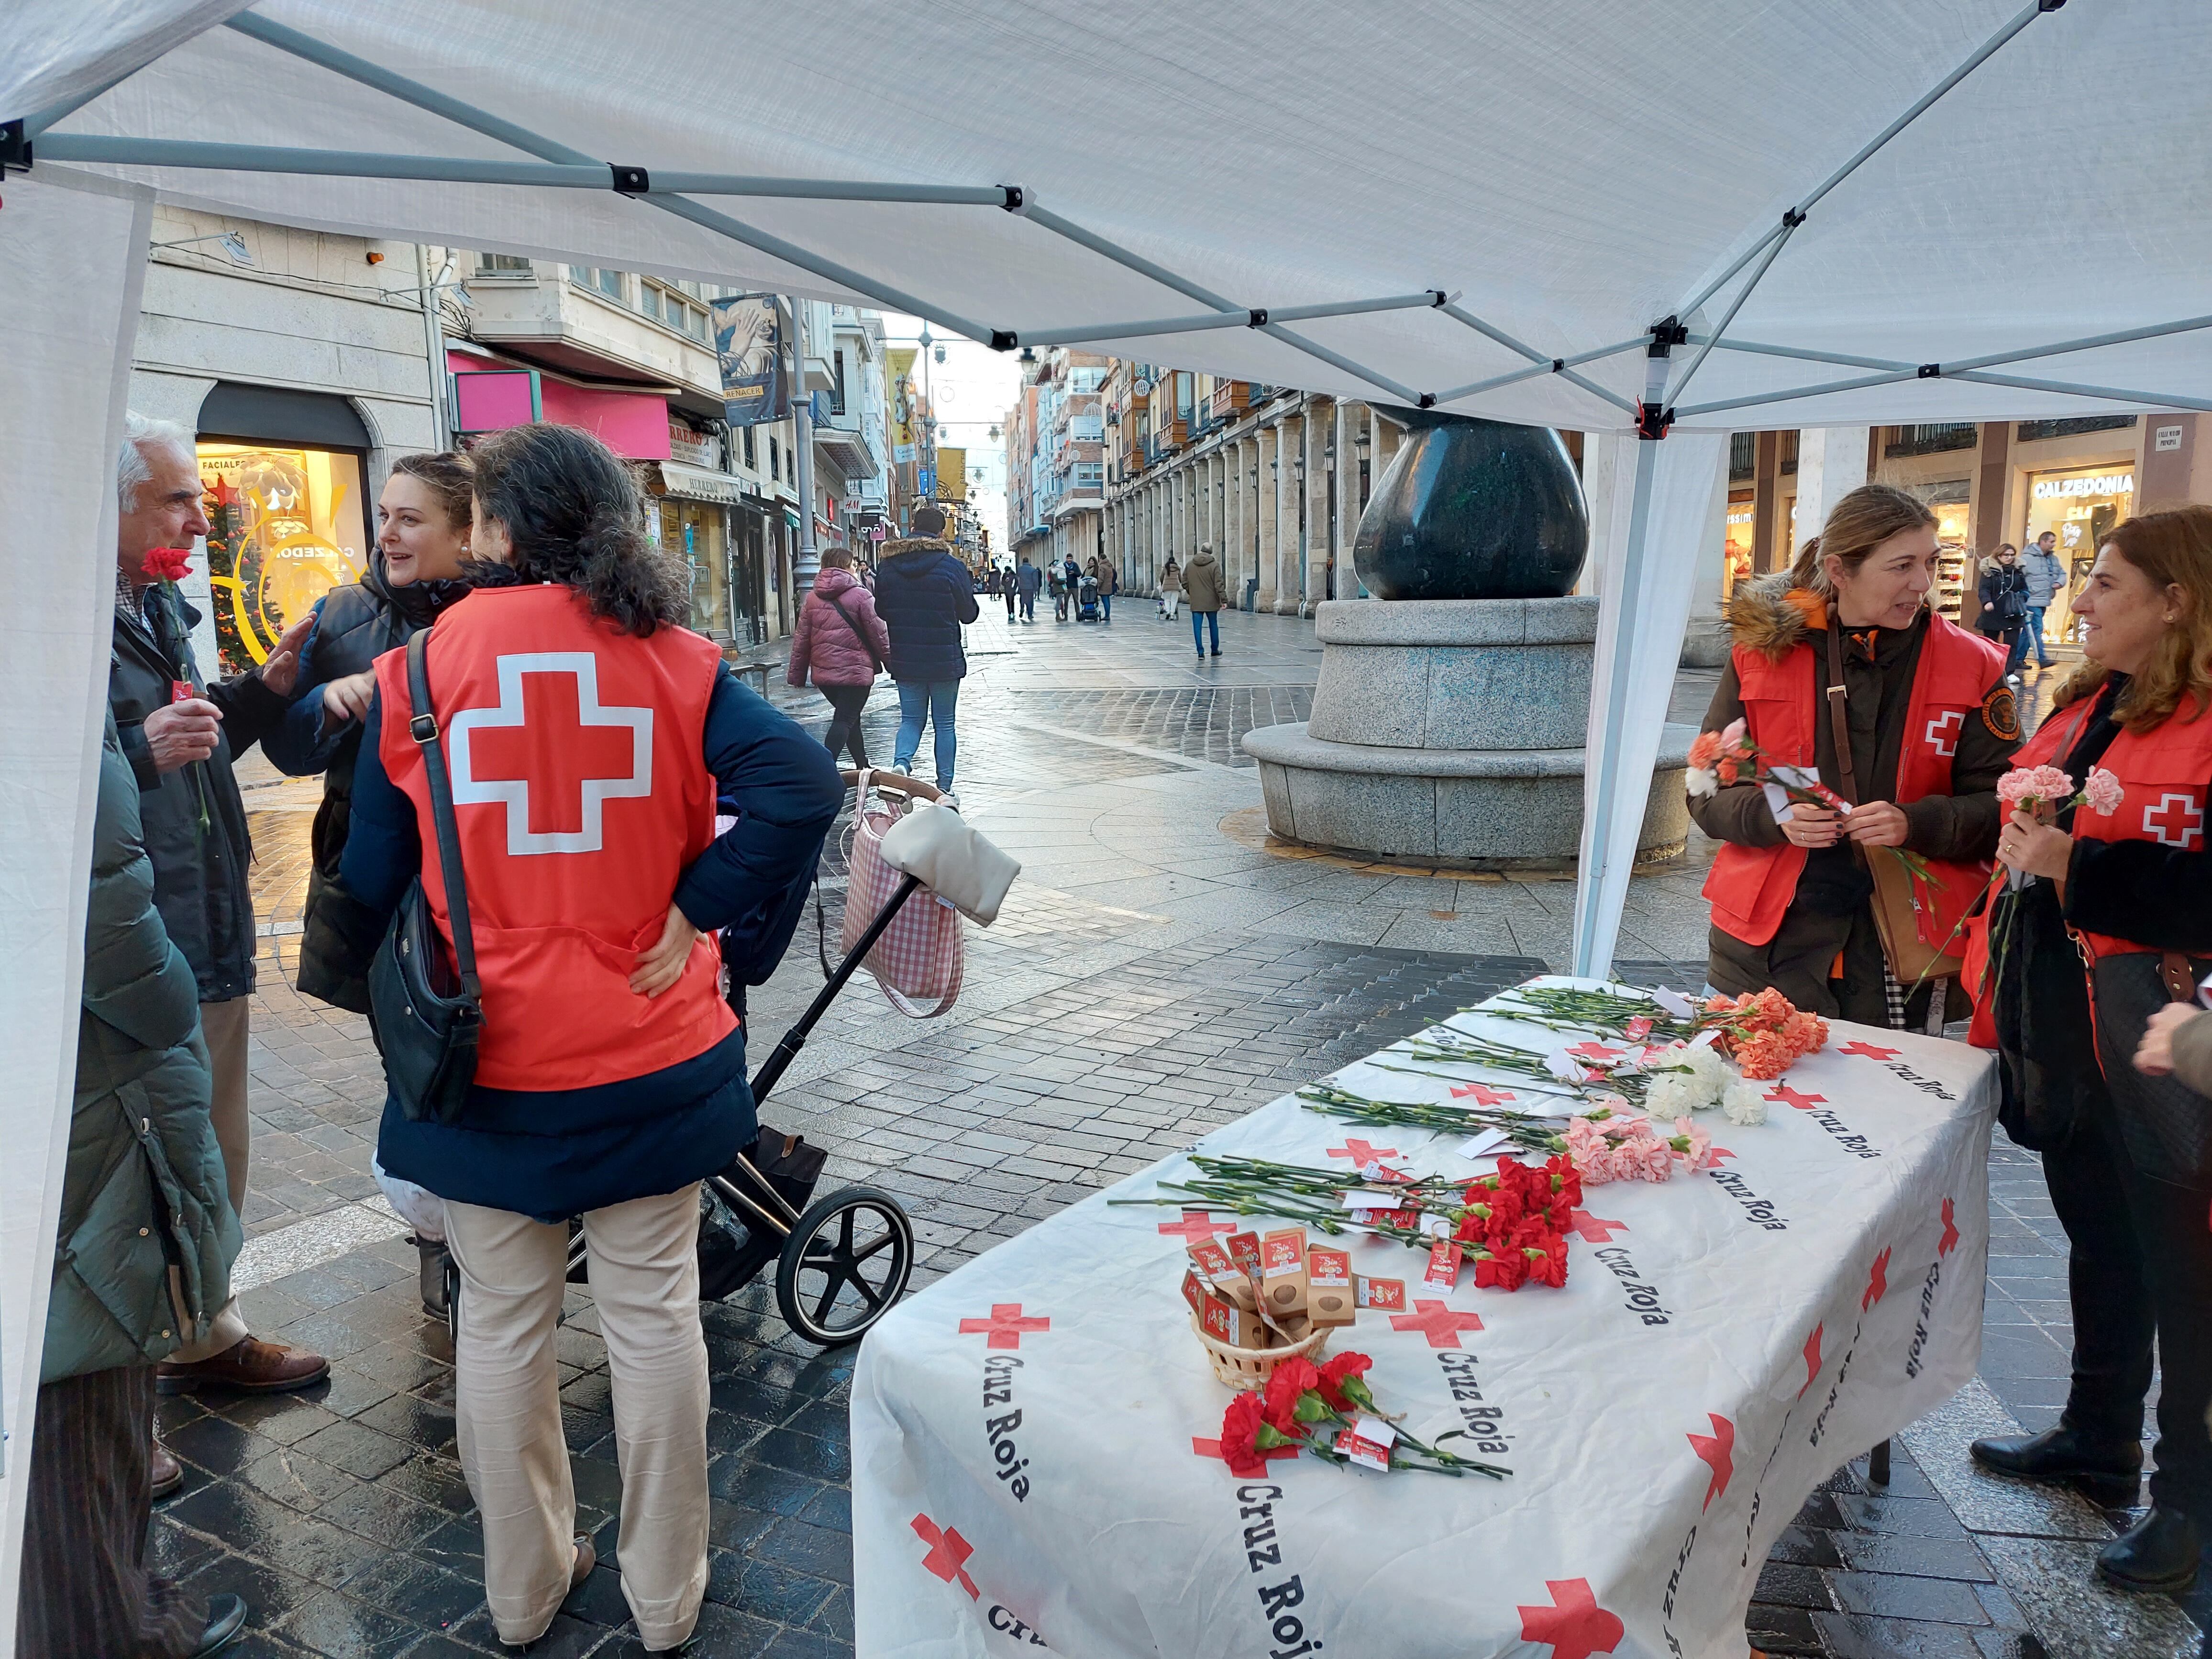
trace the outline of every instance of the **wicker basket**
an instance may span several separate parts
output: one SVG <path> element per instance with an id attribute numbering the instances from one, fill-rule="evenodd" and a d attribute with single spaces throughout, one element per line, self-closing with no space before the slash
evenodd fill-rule
<path id="1" fill-rule="evenodd" d="M 1195 1312 L 1191 1315 L 1191 1328 L 1204 1347 L 1218 1381 L 1236 1390 L 1255 1390 L 1263 1388 L 1278 1363 L 1294 1355 L 1317 1363 L 1334 1332 L 1334 1327 L 1316 1327 L 1306 1339 L 1292 1346 L 1255 1351 L 1233 1347 L 1218 1341 L 1205 1332 Z"/>

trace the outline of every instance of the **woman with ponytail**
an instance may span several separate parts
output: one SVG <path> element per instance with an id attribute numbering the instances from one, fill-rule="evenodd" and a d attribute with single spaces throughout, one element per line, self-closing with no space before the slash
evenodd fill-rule
<path id="1" fill-rule="evenodd" d="M 2069 1395 L 2058 1424 L 2043 1432 L 1976 1441 L 1972 1455 L 1986 1468 L 2020 1479 L 2075 1486 L 2106 1507 L 2132 1508 L 2140 1491 L 2144 1402 L 2157 1363 L 2159 1432 L 2148 1514 L 2099 1553 L 2100 1573 L 2126 1589 L 2180 1592 L 2196 1579 L 2202 1546 L 2212 1540 L 2212 1102 L 2177 1077 L 2166 1048 L 2176 1005 L 2192 1008 L 2212 959 L 2212 859 L 2205 840 L 2212 745 L 2212 507 L 2197 506 L 2129 519 L 2109 532 L 2074 608 L 2086 657 L 2019 762 L 2058 766 L 2087 799 L 2050 815 L 2020 810 L 2005 826 L 1996 850 L 2007 875 L 1986 921 L 1990 962 L 1985 991 L 2004 1081 L 2001 1120 L 2015 1140 L 2039 1152 L 2055 1213 L 2067 1232 L 2074 1346 Z"/>
<path id="2" fill-rule="evenodd" d="M 1739 720 L 1771 763 L 1805 768 L 1849 805 L 1845 811 L 1800 803 L 1774 809 L 1759 785 L 1742 780 L 1689 803 L 1699 828 L 1723 843 L 1704 891 L 1712 908 L 1708 976 L 1714 989 L 1736 994 L 1775 987 L 1801 1008 L 1875 1025 L 1924 1022 L 1934 987 L 1899 987 L 1888 974 L 1871 907 L 1873 881 L 1864 861 L 1879 848 L 1917 854 L 1933 878 L 1925 896 L 1936 943 L 1960 925 L 1983 888 L 2001 823 L 1995 785 L 2008 767 L 2020 732 L 2001 651 L 1926 609 L 1938 546 L 1934 514 L 1908 493 L 1872 483 L 1843 495 L 1788 572 L 1737 586 L 1729 607 L 1734 650 L 1704 725 L 1717 732 Z"/>
<path id="3" fill-rule="evenodd" d="M 377 1151 L 382 1168 L 444 1200 L 447 1237 L 463 1286 L 455 1353 L 459 1455 L 483 1518 L 487 1598 L 499 1638 L 513 1645 L 536 1641 L 595 1559 L 588 1538 L 577 1534 L 553 1340 L 566 1276 L 568 1219 L 580 1217 L 612 1376 L 622 1483 L 621 1582 L 647 1652 L 678 1650 L 692 1633 L 708 1574 L 708 1362 L 698 1315 L 698 1184 L 757 1138 L 743 1035 L 720 988 L 716 931 L 733 978 L 763 983 L 787 944 L 843 787 L 828 751 L 734 678 L 712 641 L 688 630 L 685 573 L 645 538 L 641 497 L 627 466 L 587 432 L 539 423 L 495 434 L 474 452 L 471 593 L 441 615 L 426 644 L 430 708 L 415 707 L 404 650 L 382 655 L 364 726 L 342 878 L 381 921 L 417 875 L 449 950 L 453 939 L 422 744 L 434 724 L 448 774 L 483 1012 L 473 1088 L 452 1121 L 411 1118 L 388 1099 Z M 716 836 L 718 799 L 737 821 Z"/>

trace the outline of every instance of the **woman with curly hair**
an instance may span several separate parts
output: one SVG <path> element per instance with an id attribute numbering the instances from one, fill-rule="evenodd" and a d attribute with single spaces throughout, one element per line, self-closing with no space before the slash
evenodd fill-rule
<path id="1" fill-rule="evenodd" d="M 2039 1151 L 2055 1212 L 2068 1234 L 2074 1348 L 2069 1398 L 2057 1425 L 2040 1433 L 1976 1441 L 1972 1454 L 1984 1468 L 2020 1479 L 2075 1485 L 2110 1507 L 2132 1506 L 2140 1488 L 2144 1401 L 2157 1364 L 2159 1433 L 2148 1515 L 2100 1553 L 2100 1573 L 2126 1589 L 2180 1591 L 2196 1578 L 2201 1547 L 2212 1538 L 2212 1103 L 2179 1080 L 2150 1032 L 2170 1036 L 2168 1006 L 2190 1004 L 2212 962 L 2212 857 L 2204 842 L 2212 740 L 2212 507 L 2196 506 L 2129 519 L 2109 532 L 2074 608 L 2087 661 L 2056 696 L 2054 711 L 2019 757 L 2020 766 L 2055 765 L 2068 775 L 2082 804 L 2014 811 L 1996 850 L 2009 877 L 1994 886 L 1985 990 L 2005 1084 L 2002 1120 L 2014 1139 Z"/>
<path id="2" fill-rule="evenodd" d="M 382 655 L 362 739 L 343 878 L 362 903 L 387 918 L 418 874 L 448 949 L 453 939 L 422 741 L 435 726 L 449 773 L 483 1011 L 474 1087 L 452 1122 L 412 1118 L 389 1098 L 379 1133 L 381 1166 L 440 1196 L 463 1291 L 455 1358 L 459 1453 L 483 1519 L 487 1600 L 503 1642 L 533 1642 L 594 1562 L 589 1540 L 577 1534 L 553 1343 L 567 1268 L 568 1218 L 580 1217 L 611 1374 L 623 1486 L 622 1584 L 647 1651 L 676 1650 L 690 1636 L 706 1582 L 708 1364 L 698 1315 L 698 1183 L 756 1138 L 741 1029 L 721 995 L 711 933 L 720 930 L 731 975 L 762 983 L 787 944 L 842 786 L 828 750 L 735 679 L 712 642 L 686 629 L 686 576 L 643 535 L 641 497 L 627 467 L 587 432 L 538 423 L 496 434 L 474 451 L 471 592 L 438 617 L 426 648 L 430 708 L 414 708 L 404 650 Z M 734 807 L 736 823 L 716 836 L 717 798 Z"/>

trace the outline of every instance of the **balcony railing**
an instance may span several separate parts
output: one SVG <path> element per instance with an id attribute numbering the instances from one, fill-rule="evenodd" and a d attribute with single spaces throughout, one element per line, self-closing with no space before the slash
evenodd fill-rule
<path id="1" fill-rule="evenodd" d="M 1884 454 L 1890 457 L 1912 456 L 1975 448 L 1978 441 L 1978 426 L 1973 422 L 1951 422 L 1897 427 L 1889 428 L 1892 437 L 1885 443 Z"/>

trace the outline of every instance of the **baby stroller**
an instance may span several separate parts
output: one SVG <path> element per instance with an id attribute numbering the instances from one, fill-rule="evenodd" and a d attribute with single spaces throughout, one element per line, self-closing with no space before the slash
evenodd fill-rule
<path id="1" fill-rule="evenodd" d="M 854 1185 L 812 1200 L 827 1152 L 762 1124 L 753 1146 L 702 1184 L 699 1251 L 702 1302 L 723 1299 L 752 1281 L 773 1260 L 777 1310 L 793 1330 L 823 1349 L 855 1343 L 894 1305 L 907 1288 L 915 1257 L 914 1224 L 896 1199 L 875 1188 Z M 947 811 L 928 826 L 936 833 L 884 837 L 882 856 L 902 875 L 890 898 L 750 1080 L 757 1108 L 766 1097 L 909 898 L 925 886 L 986 922 L 994 917 L 1017 866 Z M 458 1338 L 461 1291 L 459 1267 L 448 1254 L 442 1267 L 448 1335 Z M 875 787 L 933 803 L 940 792 L 921 781 L 877 772 Z M 588 1255 L 580 1221 L 571 1220 L 568 1279 L 588 1283 Z M 743 986 L 732 985 L 730 1000 L 743 1019 Z"/>
<path id="2" fill-rule="evenodd" d="M 1079 589 L 1079 622 L 1095 623 L 1099 620 L 1099 585 L 1096 577 L 1086 574 L 1081 578 Z"/>

